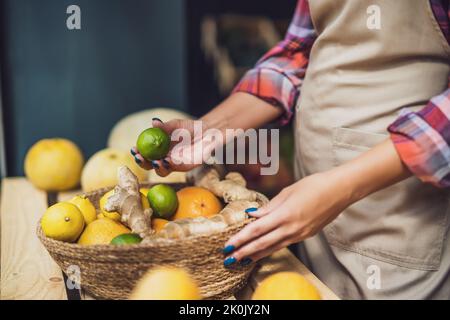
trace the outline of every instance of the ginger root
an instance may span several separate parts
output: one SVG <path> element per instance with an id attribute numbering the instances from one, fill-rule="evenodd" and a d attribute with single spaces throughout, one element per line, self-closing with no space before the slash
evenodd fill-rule
<path id="1" fill-rule="evenodd" d="M 138 233 L 143 239 L 153 233 L 151 225 L 152 208 L 144 209 L 142 206 L 139 184 L 137 177 L 125 166 L 121 166 L 118 170 L 118 185 L 115 187 L 113 195 L 109 197 L 104 207 L 105 210 L 111 212 L 118 211 L 121 215 L 121 221 L 129 227 L 130 227 L 133 233 Z"/>
<path id="2" fill-rule="evenodd" d="M 248 217 L 244 210 L 250 207 L 260 207 L 260 203 L 241 200 L 237 200 L 229 204 L 222 209 L 220 213 L 210 218 L 201 217 L 193 218 L 189 218 L 172 221 L 166 224 L 162 230 L 158 233 L 149 238 L 144 239 L 144 243 L 162 238 L 171 239 L 182 239 L 192 235 L 206 235 L 222 231 L 223 230 L 232 225 L 244 222 Z"/>
<path id="3" fill-rule="evenodd" d="M 229 173 L 226 175 L 224 180 L 220 180 L 219 173 L 215 169 L 208 167 L 199 167 L 188 173 L 187 179 L 196 186 L 205 188 L 209 190 L 219 197 L 223 198 L 226 203 L 230 203 L 238 200 L 255 201 L 259 203 L 264 204 L 268 202 L 268 199 L 264 195 L 253 190 L 246 189 L 246 181 L 240 173 L 234 172 Z"/>

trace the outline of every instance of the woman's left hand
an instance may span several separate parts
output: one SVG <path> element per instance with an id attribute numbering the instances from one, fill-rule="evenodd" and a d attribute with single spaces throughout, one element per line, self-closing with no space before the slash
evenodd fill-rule
<path id="1" fill-rule="evenodd" d="M 311 175 L 284 189 L 265 206 L 257 210 L 250 208 L 246 210 L 248 214 L 258 219 L 247 226 L 228 241 L 223 250 L 228 256 L 224 261 L 224 266 L 230 266 L 236 263 L 245 265 L 269 255 L 278 250 L 289 245 L 303 240 L 314 235 L 334 219 L 347 207 L 351 204 L 352 192 L 345 186 L 346 182 L 341 178 L 339 173 L 332 171 Z"/>

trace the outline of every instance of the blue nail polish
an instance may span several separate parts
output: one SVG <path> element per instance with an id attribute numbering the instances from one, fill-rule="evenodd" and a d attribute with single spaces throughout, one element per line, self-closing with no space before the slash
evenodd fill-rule
<path id="1" fill-rule="evenodd" d="M 154 168 L 159 169 L 159 166 L 157 162 L 156 161 L 152 161 L 151 163 Z"/>
<path id="2" fill-rule="evenodd" d="M 130 149 L 131 154 L 134 156 L 136 155 L 136 152 L 132 149 Z"/>
<path id="3" fill-rule="evenodd" d="M 136 157 L 134 157 L 136 163 L 140 164 L 142 161 Z"/>
<path id="4" fill-rule="evenodd" d="M 164 122 L 160 119 L 156 117 L 155 117 L 151 119 L 154 121 L 158 121 L 162 123 Z"/>
<path id="5" fill-rule="evenodd" d="M 242 266 L 246 266 L 253 262 L 251 258 L 244 258 L 244 259 L 240 261 L 240 265 Z"/>
<path id="6" fill-rule="evenodd" d="M 229 258 L 225 259 L 223 263 L 225 267 L 227 267 L 233 264 L 237 261 L 235 257 L 227 257 Z"/>
<path id="7" fill-rule="evenodd" d="M 235 250 L 235 246 L 231 245 L 229 245 L 222 249 L 223 254 L 228 254 L 234 251 Z"/>
<path id="8" fill-rule="evenodd" d="M 162 162 L 163 166 L 167 169 L 171 168 L 170 167 L 170 163 L 165 159 L 163 159 Z"/>
<path id="9" fill-rule="evenodd" d="M 245 211 L 245 213 L 249 213 L 254 212 L 258 210 L 258 209 L 253 207 L 251 208 L 247 208 Z"/>

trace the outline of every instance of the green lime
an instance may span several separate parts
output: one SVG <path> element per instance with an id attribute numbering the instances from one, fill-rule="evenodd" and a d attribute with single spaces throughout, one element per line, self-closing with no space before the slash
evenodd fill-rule
<path id="1" fill-rule="evenodd" d="M 111 240 L 110 244 L 116 245 L 120 245 L 137 244 L 141 242 L 143 240 L 142 239 L 139 235 L 132 233 L 125 233 L 127 234 L 122 234 L 117 236 Z"/>
<path id="2" fill-rule="evenodd" d="M 145 159 L 150 160 L 158 160 L 164 158 L 167 154 L 169 150 L 170 144 L 170 136 L 163 130 L 159 128 L 149 128 L 141 132 L 137 140 L 136 146 L 139 152 Z"/>
<path id="3" fill-rule="evenodd" d="M 165 184 L 159 184 L 154 186 L 148 191 L 147 196 L 150 205 L 153 210 L 156 217 L 161 218 L 167 219 L 171 217 L 175 213 L 178 206 L 178 199 L 175 190 L 171 187 Z"/>

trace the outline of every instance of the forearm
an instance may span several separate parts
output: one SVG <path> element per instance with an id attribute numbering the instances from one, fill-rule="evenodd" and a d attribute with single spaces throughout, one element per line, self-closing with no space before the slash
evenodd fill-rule
<path id="1" fill-rule="evenodd" d="M 377 191 L 394 184 L 411 176 L 411 173 L 401 160 L 391 140 L 389 139 L 341 166 L 335 168 L 329 171 L 335 182 L 340 184 L 340 190 L 344 191 L 343 197 L 350 204 L 355 202 Z"/>
<path id="2" fill-rule="evenodd" d="M 233 94 L 199 120 L 204 121 L 205 128 L 215 128 L 220 130 L 231 129 L 242 129 L 259 128 L 281 116 L 283 110 L 264 101 L 252 95 L 242 92 L 238 92 Z"/>

